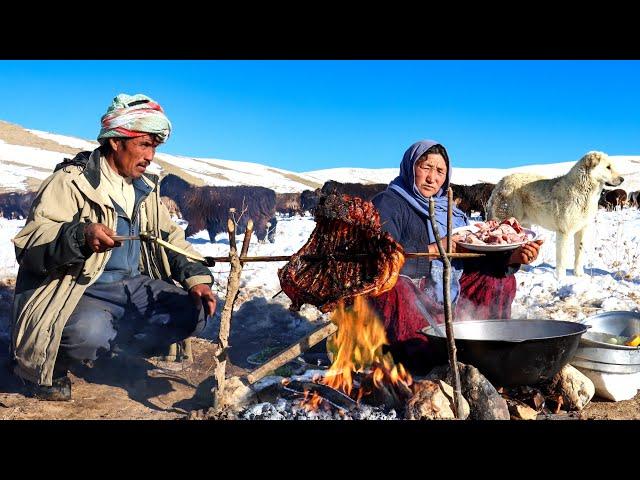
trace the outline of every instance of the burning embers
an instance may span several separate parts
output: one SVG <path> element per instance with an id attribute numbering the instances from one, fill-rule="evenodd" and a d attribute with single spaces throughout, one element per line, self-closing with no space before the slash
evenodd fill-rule
<path id="1" fill-rule="evenodd" d="M 379 405 L 383 404 L 389 408 L 397 408 L 403 406 L 412 395 L 412 377 L 401 364 L 395 365 L 390 353 L 383 353 L 383 346 L 388 344 L 382 322 L 368 303 L 365 296 L 356 296 L 352 306 L 345 306 L 344 302 L 340 302 L 330 318 L 338 327 L 336 334 L 328 340 L 327 347 L 332 356 L 332 364 L 324 377 L 313 379 L 317 383 L 325 385 L 343 393 L 357 402 L 364 400 Z M 307 408 L 315 409 L 322 403 L 323 394 L 316 391 L 306 397 L 303 402 Z"/>
<path id="2" fill-rule="evenodd" d="M 330 195 L 322 198 L 315 212 L 316 227 L 307 242 L 278 273 L 282 290 L 292 300 L 291 309 L 298 310 L 305 303 L 312 304 L 323 312 L 331 311 L 343 299 L 348 305 L 354 297 L 365 294 L 376 296 L 394 287 L 404 262 L 404 250 L 388 233 L 381 231 L 379 215 L 373 204 L 357 197 Z"/>

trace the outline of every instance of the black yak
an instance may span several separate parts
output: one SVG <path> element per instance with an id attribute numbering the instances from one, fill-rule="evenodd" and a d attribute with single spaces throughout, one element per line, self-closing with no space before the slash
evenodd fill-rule
<path id="1" fill-rule="evenodd" d="M 26 219 L 30 211 L 31 206 L 36 195 L 36 192 L 29 192 L 23 193 L 17 192 L 1 193 L 0 196 L 0 216 L 9 219 Z"/>
<path id="2" fill-rule="evenodd" d="M 623 189 L 619 189 L 609 190 L 603 189 L 598 203 L 600 206 L 604 206 L 607 211 L 616 210 L 619 205 L 621 209 L 626 206 L 627 198 L 627 192 Z"/>
<path id="3" fill-rule="evenodd" d="M 285 214 L 289 216 L 298 215 L 302 215 L 302 209 L 301 204 L 300 193 L 276 193 L 276 211 L 282 214 Z"/>
<path id="4" fill-rule="evenodd" d="M 320 197 L 330 194 L 347 194 L 353 196 L 357 196 L 365 200 L 369 201 L 378 193 L 386 189 L 389 184 L 372 184 L 350 183 L 341 183 L 333 180 L 329 180 L 324 183 L 322 187 L 314 190 L 304 190 L 300 195 L 300 202 L 302 211 L 308 211 L 312 213 L 315 208 L 318 204 Z"/>
<path id="5" fill-rule="evenodd" d="M 473 211 L 480 212 L 483 218 L 487 219 L 486 209 L 489 198 L 495 186 L 493 183 L 479 183 L 472 185 L 459 185 L 451 183 L 451 187 L 453 191 L 453 197 L 459 209 L 471 217 Z"/>
<path id="6" fill-rule="evenodd" d="M 302 211 L 313 212 L 318 204 L 320 197 L 320 188 L 313 190 L 304 190 L 300 195 L 300 202 Z"/>
<path id="7" fill-rule="evenodd" d="M 330 180 L 325 182 L 320 191 L 321 195 L 336 194 L 346 194 L 359 197 L 365 200 L 370 201 L 374 196 L 387 188 L 388 184 L 377 183 L 375 184 L 347 183 L 342 183 Z"/>
<path id="8" fill-rule="evenodd" d="M 277 222 L 275 215 L 276 193 L 272 190 L 264 187 L 254 186 L 230 186 L 226 187 L 212 186 L 193 186 L 178 176 L 170 174 L 161 180 L 160 189 L 161 193 L 171 198 L 175 201 L 188 225 L 185 234 L 188 237 L 206 228 L 212 243 L 215 239 L 216 234 L 227 231 L 227 220 L 229 216 L 229 208 L 235 208 L 236 233 L 244 233 L 249 219 L 253 220 L 255 234 L 259 241 L 264 241 L 267 237 L 272 244 L 275 240 L 275 231 Z"/>

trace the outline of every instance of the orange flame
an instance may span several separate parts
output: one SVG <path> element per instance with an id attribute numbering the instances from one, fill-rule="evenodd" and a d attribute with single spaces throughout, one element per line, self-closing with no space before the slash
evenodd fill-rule
<path id="1" fill-rule="evenodd" d="M 382 347 L 388 344 L 383 324 L 367 301 L 366 296 L 357 296 L 352 307 L 345 307 L 343 301 L 338 305 L 331 318 L 338 327 L 336 334 L 328 339 L 327 347 L 333 354 L 333 362 L 322 382 L 330 387 L 341 390 L 350 396 L 353 390 L 353 372 L 365 372 L 367 368 L 373 367 L 372 377 L 374 385 L 379 388 L 386 382 L 396 385 L 401 382 L 407 387 L 412 384 L 412 378 L 401 364 L 395 365 L 390 353 L 383 354 Z M 367 393 L 359 390 L 357 400 Z"/>
<path id="2" fill-rule="evenodd" d="M 304 390 L 304 398 L 300 402 L 301 406 L 303 406 L 306 410 L 310 411 L 314 411 L 318 409 L 324 399 L 318 393 L 314 391 L 310 397 L 309 390 Z"/>

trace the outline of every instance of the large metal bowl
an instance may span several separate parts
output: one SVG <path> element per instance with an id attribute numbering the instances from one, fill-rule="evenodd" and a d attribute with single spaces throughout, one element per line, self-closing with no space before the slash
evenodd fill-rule
<path id="1" fill-rule="evenodd" d="M 640 365 L 634 364 L 617 364 L 598 362 L 585 359 L 577 356 L 577 355 L 570 361 L 571 365 L 580 369 L 585 369 L 604 373 L 627 374 L 640 373 Z"/>
<path id="2" fill-rule="evenodd" d="M 619 349 L 587 346 L 581 342 L 580 343 L 574 357 L 590 361 L 595 362 L 619 365 L 637 365 L 640 369 L 640 359 L 638 350 L 626 351 Z"/>
<path id="3" fill-rule="evenodd" d="M 551 378 L 563 368 L 573 357 L 578 346 L 580 337 L 590 327 L 576 322 L 532 319 L 533 320 L 489 320 L 454 322 L 453 327 L 458 360 L 476 367 L 495 386 L 507 386 L 532 385 Z M 422 329 L 421 333 L 427 336 L 437 358 L 445 364 L 448 360 L 446 337 L 444 333 L 444 326 L 440 325 L 437 330 L 432 326 Z"/>
<path id="4" fill-rule="evenodd" d="M 640 352 L 640 348 L 621 345 L 612 344 L 605 341 L 607 337 L 618 336 L 630 338 L 636 334 L 640 334 L 640 312 L 622 311 L 611 311 L 598 314 L 584 319 L 581 323 L 591 326 L 590 332 L 584 334 L 580 343 L 586 346 Z M 640 353 L 638 357 L 640 360 Z"/>
<path id="5" fill-rule="evenodd" d="M 612 337 L 631 337 L 640 332 L 640 313 L 625 311 L 612 311 L 599 314 L 586 319 L 581 322 L 591 327 L 590 331 L 582 336 L 579 346 L 571 363 L 576 366 L 609 373 L 634 373 L 640 371 L 640 347 L 632 347 L 607 343 L 606 339 Z"/>

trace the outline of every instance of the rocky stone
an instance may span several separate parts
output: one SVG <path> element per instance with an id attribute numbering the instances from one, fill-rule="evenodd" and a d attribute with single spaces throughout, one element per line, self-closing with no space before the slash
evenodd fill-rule
<path id="1" fill-rule="evenodd" d="M 407 403 L 405 411 L 405 418 L 411 420 L 428 420 L 455 419 L 453 407 L 453 389 L 443 381 L 439 380 L 434 381 L 428 380 L 414 382 L 413 388 L 414 394 Z M 467 403 L 466 414 L 465 419 L 469 413 L 469 406 Z M 467 402 L 463 400 L 463 404 Z"/>
<path id="2" fill-rule="evenodd" d="M 594 385 L 595 392 L 599 397 L 616 402 L 633 398 L 637 393 L 640 388 L 640 373 L 627 374 L 609 373 L 580 368 L 579 371 L 585 375 Z"/>
<path id="3" fill-rule="evenodd" d="M 594 382 L 574 367 L 570 365 L 566 365 L 545 386 L 550 394 L 562 395 L 563 401 L 562 403 L 563 409 L 578 411 L 582 410 L 590 401 L 595 393 L 595 389 Z"/>
<path id="4" fill-rule="evenodd" d="M 524 403 L 514 399 L 507 399 L 506 402 L 512 419 L 519 420 L 537 420 L 538 412 L 529 406 Z"/>
<path id="5" fill-rule="evenodd" d="M 478 420 L 509 420 L 510 416 L 507 404 L 495 388 L 475 367 L 458 362 L 458 366 L 461 384 L 461 392 L 463 396 L 468 402 L 470 409 L 469 419 Z M 426 377 L 426 379 L 435 380 L 442 380 L 451 385 L 454 384 L 452 372 L 448 364 L 434 368 Z"/>

